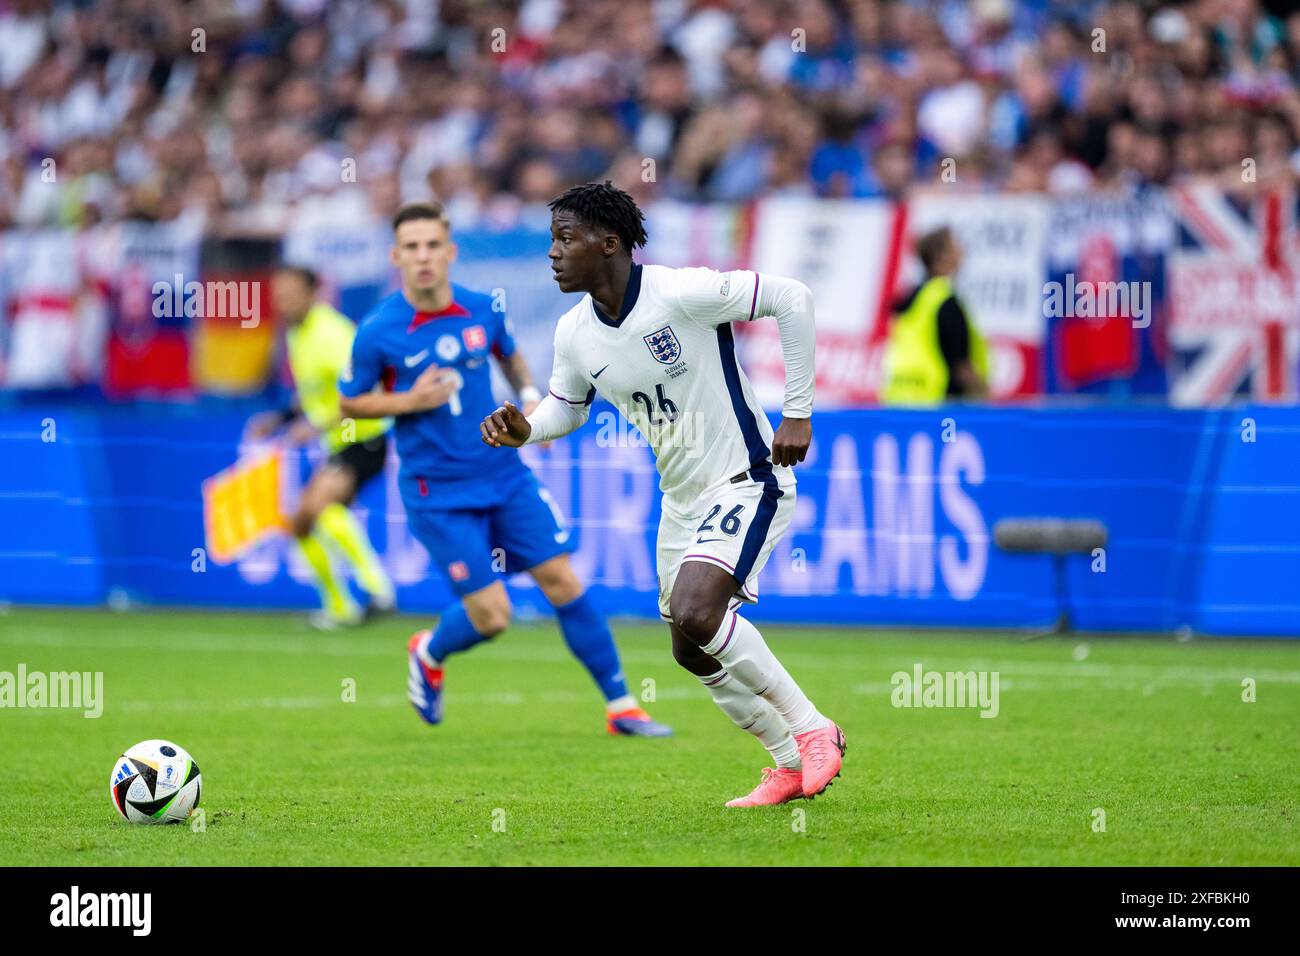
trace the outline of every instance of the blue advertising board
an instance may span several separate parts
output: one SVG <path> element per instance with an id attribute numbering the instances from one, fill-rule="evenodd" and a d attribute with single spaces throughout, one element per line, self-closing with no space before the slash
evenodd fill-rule
<path id="1" fill-rule="evenodd" d="M 1211 411 L 1148 407 L 1006 408 L 950 406 L 927 411 L 861 410 L 817 414 L 810 460 L 799 466 L 796 516 L 763 573 L 756 619 L 854 625 L 973 627 L 1046 625 L 1059 613 L 1052 557 L 1004 553 L 993 542 L 992 527 L 1001 518 L 1052 516 L 1101 520 L 1110 532 L 1104 552 L 1068 559 L 1066 589 L 1077 628 L 1116 631 L 1170 631 L 1184 626 L 1211 634 L 1300 636 L 1300 606 L 1293 587 L 1300 565 L 1300 409 L 1252 405 Z M 87 406 L 29 396 L 0 407 L 0 601 L 88 605 L 113 602 L 250 608 L 309 607 L 315 600 L 307 571 L 289 539 L 271 539 L 229 566 L 195 559 L 205 542 L 200 483 L 239 459 L 241 432 L 252 407 L 227 401 Z M 608 406 L 596 405 L 587 427 L 546 450 L 528 448 L 525 453 L 570 521 L 576 540 L 575 564 L 607 612 L 656 618 L 655 539 L 660 501 L 652 458 L 639 435 Z M 408 611 L 436 613 L 452 599 L 445 583 L 406 527 L 393 460 L 356 503 Z M 524 614 L 547 612 L 545 601 L 525 576 L 510 580 L 514 604 Z M 290 500 L 320 454 L 315 448 L 291 452 L 286 498 Z"/>

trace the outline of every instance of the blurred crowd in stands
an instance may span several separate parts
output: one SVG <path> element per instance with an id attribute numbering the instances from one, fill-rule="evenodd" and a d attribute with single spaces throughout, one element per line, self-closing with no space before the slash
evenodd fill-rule
<path id="1" fill-rule="evenodd" d="M 0 0 L 0 226 L 90 225 L 107 220 L 202 217 L 206 230 L 275 235 L 289 224 L 385 214 L 403 199 L 434 196 L 446 202 L 457 225 L 505 226 L 547 218 L 543 204 L 571 183 L 609 177 L 642 200 L 745 201 L 759 196 L 900 197 L 920 188 L 1062 193 L 1094 188 L 1134 191 L 1205 176 L 1229 192 L 1292 181 L 1300 167 L 1300 14 L 1261 0 L 1194 0 L 1182 3 L 1096 2 L 1090 0 L 558 0 Z"/>

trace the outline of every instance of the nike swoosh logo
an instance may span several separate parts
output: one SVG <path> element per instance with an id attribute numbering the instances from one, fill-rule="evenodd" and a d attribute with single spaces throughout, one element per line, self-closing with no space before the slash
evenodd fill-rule
<path id="1" fill-rule="evenodd" d="M 428 348 L 414 355 L 404 357 L 404 363 L 407 368 L 412 368 L 417 365 L 427 357 L 429 353 Z"/>
<path id="2" fill-rule="evenodd" d="M 721 538 L 715 538 L 713 539 L 697 539 L 695 543 L 698 544 L 712 543 L 717 542 L 725 540 Z"/>
<path id="3" fill-rule="evenodd" d="M 609 366 L 608 364 L 597 372 L 591 373 L 591 377 L 593 380 L 598 378 Z"/>

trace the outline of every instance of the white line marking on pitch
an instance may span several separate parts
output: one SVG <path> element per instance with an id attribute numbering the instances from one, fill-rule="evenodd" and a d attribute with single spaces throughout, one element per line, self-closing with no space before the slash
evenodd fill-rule
<path id="1" fill-rule="evenodd" d="M 253 638 L 209 632 L 157 631 L 148 636 L 73 633 L 50 627 L 26 626 L 0 635 L 0 645 L 137 649 L 181 653 L 202 652 L 247 654 L 266 653 L 352 658 L 404 659 L 406 651 L 401 642 L 381 646 L 372 641 L 304 634 L 301 638 Z M 1188 667 L 1183 665 L 1105 664 L 1092 662 L 992 661 L 983 658 L 933 657 L 922 654 L 909 660 L 872 661 L 868 667 L 876 673 L 910 672 L 919 659 L 927 670 L 992 671 L 1013 675 L 1100 680 L 1130 679 L 1135 681 L 1152 679 L 1240 683 L 1244 676 L 1275 683 L 1300 684 L 1300 670 L 1259 669 L 1247 663 L 1234 667 Z M 571 654 L 556 641 L 554 646 L 537 646 L 511 641 L 507 635 L 501 642 L 479 653 L 508 661 L 571 662 Z M 849 660 L 841 651 L 828 656 L 781 650 L 780 658 L 795 668 L 822 669 L 861 669 L 861 663 Z M 668 648 L 663 651 L 622 651 L 623 660 L 635 663 L 668 664 Z"/>

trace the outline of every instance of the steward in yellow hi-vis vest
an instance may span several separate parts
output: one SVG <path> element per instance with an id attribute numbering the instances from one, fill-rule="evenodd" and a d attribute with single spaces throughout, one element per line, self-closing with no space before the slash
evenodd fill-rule
<path id="1" fill-rule="evenodd" d="M 283 265 L 272 278 L 272 307 L 278 321 L 285 325 L 288 355 L 296 392 L 296 408 L 255 416 L 245 433 L 248 440 L 264 439 L 288 424 L 286 436 L 290 445 L 319 439 L 328 456 L 316 469 L 302 491 L 290 525 L 302 554 L 315 576 L 323 608 L 311 618 L 313 625 L 326 631 L 359 623 L 367 617 L 394 609 L 395 590 L 363 527 L 349 507 L 361 488 L 382 475 L 387 457 L 387 434 L 392 425 L 391 419 L 347 419 L 340 414 L 339 376 L 349 367 L 356 329 L 352 321 L 329 305 L 317 300 L 319 281 L 310 269 Z M 332 554 L 351 564 L 357 582 L 370 598 L 366 607 L 359 606 L 333 565 Z"/>
<path id="2" fill-rule="evenodd" d="M 951 277 L 960 262 L 960 249 L 950 231 L 944 228 L 924 236 L 917 246 L 929 278 L 895 309 L 895 317 L 890 328 L 884 355 L 881 397 L 882 404 L 901 406 L 933 406 L 952 399 L 983 397 L 987 392 L 988 352 L 984 338 L 966 314 L 954 292 Z"/>
<path id="3" fill-rule="evenodd" d="M 321 440 L 329 454 L 338 454 L 349 444 L 362 443 L 385 434 L 391 427 L 392 419 L 360 419 L 343 422 L 339 409 L 339 377 L 349 361 L 356 329 L 352 321 L 326 303 L 318 302 L 312 305 L 301 322 L 286 330 L 286 343 L 299 406 L 303 414 L 321 434 Z"/>

